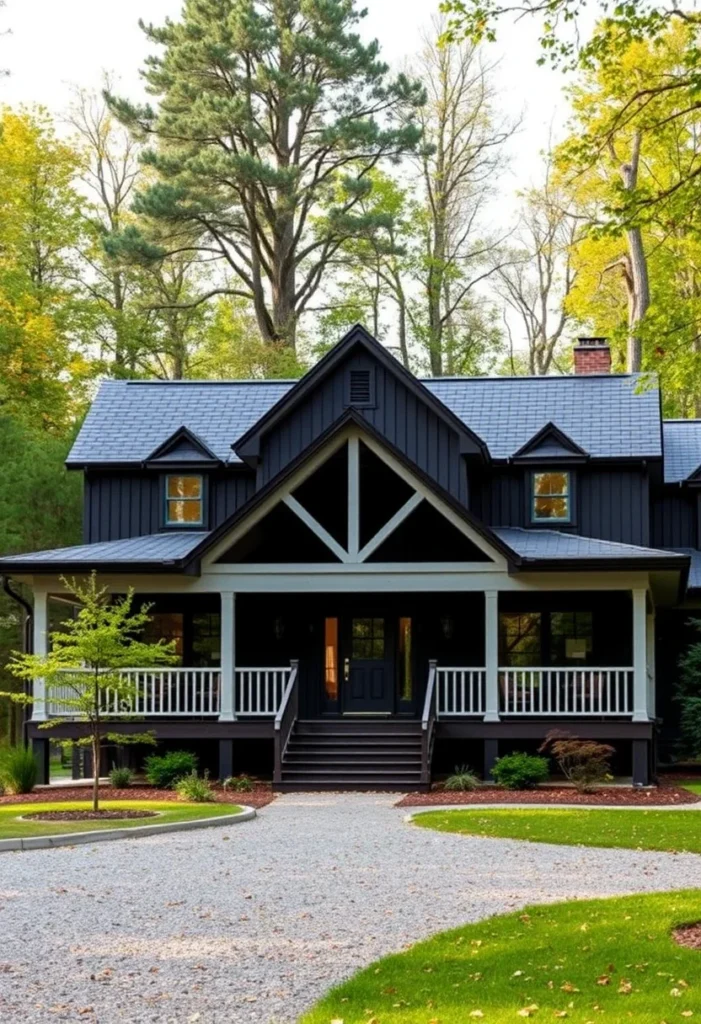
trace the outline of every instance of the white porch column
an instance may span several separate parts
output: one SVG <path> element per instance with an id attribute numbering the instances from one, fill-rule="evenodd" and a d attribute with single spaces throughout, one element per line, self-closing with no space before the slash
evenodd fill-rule
<path id="1" fill-rule="evenodd" d="M 649 721 L 648 706 L 647 651 L 647 613 L 646 588 L 636 588 L 632 590 L 633 606 L 633 668 L 634 672 L 633 715 L 633 721 Z"/>
<path id="2" fill-rule="evenodd" d="M 656 693 L 655 670 L 656 653 L 655 648 L 655 613 L 654 610 L 646 617 L 646 651 L 647 673 L 647 705 L 649 717 L 654 718 L 656 714 Z"/>
<path id="3" fill-rule="evenodd" d="M 35 591 L 33 609 L 33 654 L 44 656 L 48 653 L 48 594 L 44 591 Z M 47 716 L 45 682 L 43 678 L 35 678 L 33 682 L 33 700 L 31 721 L 45 721 Z"/>
<path id="4" fill-rule="evenodd" d="M 485 658 L 486 680 L 485 710 L 484 721 L 494 722 L 499 721 L 498 652 L 498 591 L 485 591 Z"/>
<path id="5" fill-rule="evenodd" d="M 221 667 L 220 721 L 234 721 L 236 717 L 235 710 L 235 593 L 228 591 L 224 591 L 220 593 L 221 605 Z"/>

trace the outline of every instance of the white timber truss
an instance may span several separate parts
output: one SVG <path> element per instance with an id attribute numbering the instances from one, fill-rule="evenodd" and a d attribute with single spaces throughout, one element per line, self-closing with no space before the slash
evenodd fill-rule
<path id="1" fill-rule="evenodd" d="M 416 476 L 401 465 L 381 444 L 352 427 L 330 442 L 283 484 L 253 513 L 205 558 L 206 571 L 231 571 L 232 567 L 216 564 L 222 555 L 270 511 L 278 502 L 283 502 L 339 560 L 336 570 L 354 571 L 364 566 L 367 560 L 399 527 L 424 500 L 438 510 L 442 516 L 468 538 L 490 561 L 475 562 L 473 568 L 488 572 L 506 569 L 506 560 L 474 529 Z M 347 442 L 348 446 L 348 478 L 347 541 L 344 547 L 294 495 L 294 491 Z M 364 444 L 414 491 L 409 498 L 365 544 L 360 545 L 360 524 L 361 490 L 359 448 L 361 437 Z M 283 567 L 255 566 L 256 571 L 269 572 Z M 244 572 L 252 572 L 255 567 L 248 565 L 236 568 Z M 425 572 L 430 564 L 420 563 L 416 567 Z M 411 567 L 404 563 L 402 567 L 405 571 Z M 377 570 L 381 567 L 374 562 L 373 569 Z"/>

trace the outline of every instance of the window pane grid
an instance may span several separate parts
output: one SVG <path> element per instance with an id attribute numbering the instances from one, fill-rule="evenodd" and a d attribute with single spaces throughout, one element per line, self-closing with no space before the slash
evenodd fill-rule
<path id="1" fill-rule="evenodd" d="M 570 474 L 566 472 L 542 472 L 533 474 L 532 481 L 532 517 L 533 521 L 547 520 L 570 521 Z"/>
<path id="2" fill-rule="evenodd" d="M 171 525 L 175 524 L 200 525 L 203 521 L 203 481 L 201 476 L 167 475 L 166 480 L 166 524 Z"/>

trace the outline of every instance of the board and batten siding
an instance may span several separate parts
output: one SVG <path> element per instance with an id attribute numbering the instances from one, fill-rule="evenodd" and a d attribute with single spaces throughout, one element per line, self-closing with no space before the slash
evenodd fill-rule
<path id="1" fill-rule="evenodd" d="M 644 546 L 650 544 L 649 488 L 647 475 L 641 470 L 630 469 L 577 467 L 572 470 L 575 476 L 574 499 L 574 520 L 571 527 L 558 523 L 552 527 L 595 538 Z M 527 489 L 530 471 L 546 467 L 527 467 L 515 466 L 506 468 L 496 468 L 482 483 L 479 503 L 475 501 L 474 512 L 483 516 L 488 525 L 496 527 L 529 527 L 529 503 Z"/>
<path id="2" fill-rule="evenodd" d="M 467 501 L 467 477 L 463 460 L 460 455 L 458 434 L 390 372 L 365 353 L 355 353 L 341 365 L 264 437 L 261 449 L 261 461 L 258 473 L 258 487 L 262 487 L 344 414 L 348 410 L 347 376 L 349 369 L 369 370 L 374 374 L 375 402 L 372 408 L 357 406 L 356 411 L 378 432 L 446 490 L 462 501 Z"/>
<path id="3" fill-rule="evenodd" d="M 160 471 L 153 470 L 138 472 L 98 472 L 85 474 L 84 495 L 83 537 L 85 544 L 147 535 L 159 532 L 164 526 L 163 496 Z M 205 474 L 208 478 L 208 528 L 213 528 L 237 510 L 253 494 L 255 483 L 253 473 L 237 471 Z"/>
<path id="4" fill-rule="evenodd" d="M 652 501 L 652 540 L 653 546 L 664 548 L 697 547 L 698 539 L 698 510 L 699 496 L 698 492 L 680 488 L 678 485 L 670 485 L 654 491 Z"/>

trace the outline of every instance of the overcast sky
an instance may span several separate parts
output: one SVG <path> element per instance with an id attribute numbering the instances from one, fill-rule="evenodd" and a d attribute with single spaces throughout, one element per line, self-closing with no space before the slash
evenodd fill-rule
<path id="1" fill-rule="evenodd" d="M 99 88 L 104 70 L 119 75 L 122 94 L 137 98 L 141 93 L 139 71 L 149 47 L 138 25 L 138 19 L 160 23 L 167 16 L 178 17 L 181 0 L 9 0 L 0 14 L 0 20 L 12 33 L 0 39 L 0 66 L 8 68 L 11 75 L 0 82 L 0 99 L 9 104 L 40 103 L 58 115 L 67 105 L 72 83 L 89 88 Z M 537 66 L 538 44 L 533 27 L 523 23 L 504 30 L 498 44 L 489 48 L 489 56 L 502 58 L 496 80 L 505 110 L 517 117 L 523 114 L 522 127 L 511 146 L 511 171 L 502 183 L 504 199 L 510 199 L 516 189 L 538 179 L 541 165 L 539 154 L 547 144 L 550 125 L 560 129 L 566 115 L 566 101 L 562 95 L 563 75 Z M 421 30 L 429 24 L 439 0 L 366 0 L 369 13 L 362 27 L 366 36 L 380 39 L 383 55 L 389 63 L 398 68 L 421 47 Z"/>

